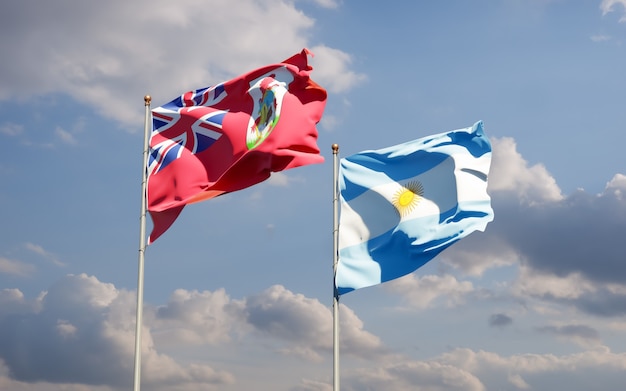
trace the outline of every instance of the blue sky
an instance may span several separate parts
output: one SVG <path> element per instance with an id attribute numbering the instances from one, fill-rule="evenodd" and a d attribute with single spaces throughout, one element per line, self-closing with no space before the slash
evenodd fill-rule
<path id="1" fill-rule="evenodd" d="M 132 388 L 144 96 L 150 94 L 156 107 L 186 91 L 215 84 L 257 67 L 285 59 L 306 47 L 314 53 L 312 77 L 330 93 L 317 140 L 326 163 L 286 171 L 255 187 L 187 207 L 171 229 L 146 250 L 143 388 L 155 390 L 241 390 L 330 391 L 332 387 L 332 143 L 339 143 L 341 156 L 468 126 L 481 119 L 494 147 L 489 189 L 496 218 L 483 233 L 471 234 L 410 276 L 343 295 L 340 319 L 342 389 L 349 391 L 388 390 L 613 390 L 626 383 L 626 173 L 624 157 L 626 113 L 626 0 L 508 0 L 385 2 L 339 0 L 263 1 L 24 1 L 0 5 L 0 203 L 0 389 L 46 391 L 118 391 Z"/>

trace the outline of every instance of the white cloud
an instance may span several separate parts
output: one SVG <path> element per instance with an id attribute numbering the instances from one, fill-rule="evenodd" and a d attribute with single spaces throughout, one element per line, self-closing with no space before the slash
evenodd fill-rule
<path id="1" fill-rule="evenodd" d="M 333 391 L 333 386 L 330 384 L 318 381 L 311 380 L 307 379 L 303 379 L 302 383 L 300 385 L 296 386 L 291 389 L 293 391 Z"/>
<path id="2" fill-rule="evenodd" d="M 626 175 L 617 173 L 607 184 L 601 194 L 590 194 L 581 189 L 568 196 L 563 196 L 554 179 L 541 164 L 530 166 L 517 150 L 513 138 L 493 139 L 493 157 L 489 186 L 495 217 L 484 233 L 473 234 L 439 256 L 444 263 L 473 276 L 479 276 L 491 268 L 519 265 L 519 275 L 510 290 L 516 297 L 542 299 L 545 303 L 566 304 L 597 315 L 608 316 L 626 313 L 626 305 L 621 304 L 626 296 L 625 263 L 626 247 L 620 245 L 622 233 L 626 228 Z"/>
<path id="3" fill-rule="evenodd" d="M 594 42 L 603 42 L 611 40 L 611 37 L 606 35 L 594 35 L 589 38 Z"/>
<path id="4" fill-rule="evenodd" d="M 33 303 L 29 303 L 25 298 L 23 294 L 19 289 L 11 288 L 12 289 L 7 288 L 0 290 L 0 319 L 5 316 L 15 314 L 29 313 L 35 311 L 37 307 Z"/>
<path id="5" fill-rule="evenodd" d="M 66 144 L 73 145 L 79 144 L 73 134 L 69 132 L 58 126 L 57 126 L 55 130 L 55 134 L 60 140 Z"/>
<path id="6" fill-rule="evenodd" d="M 323 45 L 311 47 L 314 56 L 311 62 L 314 69 L 313 79 L 324 87 L 330 92 L 339 93 L 344 92 L 367 80 L 366 76 L 357 72 L 351 68 L 353 60 L 350 55 L 340 50 L 331 48 Z"/>
<path id="7" fill-rule="evenodd" d="M 520 262 L 543 275 L 553 275 L 564 278 L 579 275 L 581 279 L 596 284 L 615 284 L 626 285 L 626 280 L 621 270 L 626 267 L 623 261 L 626 256 L 626 248 L 621 245 L 623 233 L 626 228 L 626 199 L 622 198 L 624 183 L 623 175 L 615 175 L 602 194 L 588 194 L 581 189 L 559 201 L 532 203 L 520 205 L 510 193 L 494 193 L 492 198 L 494 203 L 495 219 L 491 226 L 487 228 L 486 237 L 495 236 L 518 254 Z M 487 249 L 490 241 L 495 239 L 485 239 Z"/>
<path id="8" fill-rule="evenodd" d="M 380 338 L 364 330 L 364 324 L 358 317 L 354 311 L 345 305 L 340 304 L 339 313 L 339 322 L 341 350 L 342 355 L 351 355 L 360 358 L 367 358 L 372 359 L 376 357 L 387 357 L 390 353 L 384 346 Z"/>
<path id="9" fill-rule="evenodd" d="M 30 99 L 53 93 L 67 94 L 76 100 L 93 107 L 102 115 L 138 129 L 142 122 L 143 96 L 150 93 L 156 105 L 166 102 L 185 91 L 215 84 L 259 66 L 281 61 L 311 45 L 306 36 L 316 22 L 294 6 L 294 2 L 283 0 L 258 1 L 240 0 L 235 8 L 228 0 L 215 0 L 209 5 L 199 0 L 186 0 L 173 3 L 166 0 L 149 0 L 132 1 L 113 0 L 79 5 L 69 1 L 51 3 L 45 2 L 29 8 L 26 3 L 14 3 L 3 8 L 5 23 L 0 24 L 0 32 L 6 39 L 2 46 L 3 60 L 0 64 L 0 73 L 3 86 L 0 99 Z M 355 72 L 333 73 L 347 70 L 350 57 L 342 51 L 320 46 L 320 76 L 335 90 L 349 88 L 359 77 Z M 318 5 L 332 8 L 337 2 L 319 0 Z M 4 127 L 4 132 L 14 133 L 17 129 Z"/>
<path id="10" fill-rule="evenodd" d="M 41 301 L 41 309 L 37 311 L 27 308 L 27 304 L 13 293 L 13 314 L 0 313 L 0 355 L 9 371 L 12 381 L 23 382 L 49 382 L 63 384 L 75 383 L 87 385 L 128 388 L 132 380 L 132 365 L 134 350 L 134 319 L 135 295 L 130 292 L 116 289 L 113 285 L 100 282 L 96 278 L 83 275 L 69 275 L 51 287 Z M 193 387 L 205 388 L 211 385 L 232 383 L 234 379 L 231 374 L 198 364 L 183 366 L 169 357 L 158 352 L 146 325 L 143 341 L 144 384 L 151 389 L 159 390 L 172 389 L 167 385 L 182 384 Z M 22 309 L 16 308 L 21 303 Z"/>
<path id="11" fill-rule="evenodd" d="M 245 311 L 248 323 L 255 328 L 257 333 L 290 343 L 289 347 L 281 351 L 319 361 L 321 352 L 330 352 L 332 348 L 332 341 L 328 336 L 332 335 L 332 315 L 328 308 L 315 299 L 307 298 L 300 294 L 294 294 L 278 284 L 269 288 L 258 295 L 248 297 L 245 302 Z M 345 355 L 366 356 L 385 352 L 379 339 L 363 329 L 363 323 L 348 307 L 341 306 L 339 319 L 343 343 L 342 350 Z"/>
<path id="12" fill-rule="evenodd" d="M 16 136 L 22 133 L 24 129 L 23 125 L 8 122 L 1 125 L 0 126 L 0 134 L 3 134 L 9 136 Z"/>
<path id="13" fill-rule="evenodd" d="M 619 200 L 623 200 L 626 195 L 626 175 L 620 174 L 618 173 L 608 182 L 605 189 L 605 193 L 611 193 L 615 198 Z"/>
<path id="14" fill-rule="evenodd" d="M 77 331 L 77 328 L 69 322 L 65 320 L 61 319 L 57 319 L 57 326 L 56 328 L 60 336 L 67 338 L 75 335 Z"/>
<path id="15" fill-rule="evenodd" d="M 286 187 L 288 186 L 290 182 L 290 178 L 286 173 L 280 172 L 273 172 L 267 182 L 271 185 L 281 187 Z"/>
<path id="16" fill-rule="evenodd" d="M 540 389 L 542 383 L 551 378 L 559 378 L 559 387 L 567 387 L 567 389 L 581 389 L 581 380 L 583 385 L 591 375 L 604 377 L 603 389 L 614 389 L 623 379 L 623 371 L 626 366 L 626 354 L 620 353 L 612 353 L 608 348 L 601 346 L 594 349 L 568 355 L 559 356 L 552 354 L 530 354 L 514 355 L 506 357 L 494 353 L 482 351 L 475 352 L 469 349 L 456 349 L 433 360 L 469 372 L 479 378 L 485 385 L 487 389 L 509 389 L 511 384 L 517 387 L 527 385 L 532 389 Z"/>
<path id="17" fill-rule="evenodd" d="M 602 14 L 605 15 L 613 11 L 614 11 L 614 7 L 615 5 L 617 9 L 620 4 L 623 8 L 622 11 L 624 13 L 621 17 L 619 21 L 622 22 L 626 22 L 626 0 L 602 0 L 601 4 L 600 5 L 600 9 L 602 10 Z"/>
<path id="18" fill-rule="evenodd" d="M 493 151 L 492 164 L 489 177 L 489 190 L 494 192 L 507 191 L 515 193 L 520 200 L 530 203 L 549 201 L 558 201 L 563 198 L 561 191 L 557 185 L 555 180 L 541 163 L 529 167 L 528 163 L 516 149 L 516 142 L 511 138 L 506 137 L 499 139 L 492 139 L 492 147 Z"/>
<path id="19" fill-rule="evenodd" d="M 523 379 L 519 374 L 513 374 L 508 377 L 508 382 L 514 386 L 519 389 L 527 389 L 531 388 Z"/>
<path id="20" fill-rule="evenodd" d="M 521 266 L 519 276 L 512 286 L 512 292 L 516 295 L 523 297 L 533 296 L 534 297 L 541 297 L 548 296 L 559 299 L 576 299 L 584 295 L 595 291 L 594 285 L 587 280 L 579 273 L 573 273 L 566 276 L 559 276 L 551 274 L 544 274 L 525 266 Z"/>
<path id="21" fill-rule="evenodd" d="M 536 329 L 541 333 L 551 334 L 556 336 L 558 338 L 567 341 L 571 341 L 583 347 L 587 347 L 588 348 L 600 346 L 600 338 L 597 330 L 587 325 L 581 324 L 563 324 L 563 322 L 556 322 L 558 324 L 539 327 Z"/>
<path id="22" fill-rule="evenodd" d="M 230 341 L 232 333 L 236 333 L 242 326 L 242 303 L 231 300 L 223 289 L 212 292 L 206 291 L 202 292 L 177 289 L 171 296 L 167 304 L 158 308 L 152 317 L 151 324 L 154 329 L 153 334 L 155 339 L 160 345 L 199 344 L 207 344 L 214 345 Z"/>
<path id="23" fill-rule="evenodd" d="M 449 265 L 461 271 L 466 275 L 477 277 L 481 276 L 487 271 L 494 268 L 516 265 L 519 261 L 519 253 L 505 241 L 491 235 L 480 232 L 476 232 L 471 235 L 458 242 L 442 253 L 438 257 L 438 261 L 445 265 Z M 487 230 L 493 229 L 488 226 Z"/>
<path id="24" fill-rule="evenodd" d="M 58 260 L 56 255 L 52 253 L 47 251 L 41 246 L 33 243 L 28 242 L 24 244 L 26 249 L 39 255 L 46 259 L 57 266 L 61 267 L 66 266 L 66 264 Z"/>
<path id="25" fill-rule="evenodd" d="M 411 274 L 388 283 L 388 288 L 395 293 L 400 294 L 404 297 L 411 307 L 423 309 L 442 302 L 447 306 L 455 306 L 463 302 L 474 290 L 472 283 L 468 281 L 459 281 L 454 276 L 447 274 L 442 276 L 432 275 L 420 276 L 416 274 Z"/>
<path id="26" fill-rule="evenodd" d="M 339 1 L 335 0 L 309 0 L 317 4 L 322 7 L 327 8 L 333 9 L 338 7 L 339 5 Z"/>
<path id="27" fill-rule="evenodd" d="M 414 390 L 417 384 L 420 390 L 437 391 L 483 391 L 487 389 L 478 378 L 469 372 L 456 366 L 435 361 L 409 361 L 374 369 L 359 369 L 355 371 L 350 371 L 346 381 L 357 390 L 383 390 Z"/>
<path id="28" fill-rule="evenodd" d="M 24 382 L 11 379 L 9 370 L 0 357 L 0 390 L 21 391 L 117 391 L 112 388 L 107 386 L 99 386 L 78 384 L 56 383 L 38 383 Z"/>
<path id="29" fill-rule="evenodd" d="M 81 384 L 94 388 L 128 389 L 132 380 L 132 365 L 134 353 L 134 326 L 136 297 L 133 292 L 118 289 L 93 277 L 82 274 L 66 276 L 55 284 L 34 303 L 27 301 L 19 290 L 0 290 L 0 356 L 4 361 L 5 372 L 0 374 L 0 384 L 22 385 L 37 382 L 41 384 L 58 384 L 58 391 L 68 384 Z M 233 300 L 221 289 L 213 292 L 176 290 L 164 306 L 155 307 L 145 304 L 142 352 L 144 386 L 157 391 L 175 389 L 187 391 L 231 384 L 237 380 L 235 374 L 187 359 L 179 362 L 172 355 L 164 354 L 163 350 L 194 349 L 207 345 L 227 351 L 241 343 L 244 338 L 261 336 L 261 349 L 266 353 L 292 356 L 315 362 L 332 352 L 332 323 L 330 310 L 316 299 L 308 298 L 277 285 L 242 300 Z M 364 330 L 363 323 L 349 308 L 342 306 L 340 320 L 343 355 L 363 358 L 387 357 L 388 352 L 377 337 Z M 245 342 L 259 344 L 253 337 Z"/>
<path id="30" fill-rule="evenodd" d="M 32 265 L 21 261 L 0 257 L 0 273 L 19 276 L 26 276 L 31 275 L 35 271 L 35 267 Z"/>

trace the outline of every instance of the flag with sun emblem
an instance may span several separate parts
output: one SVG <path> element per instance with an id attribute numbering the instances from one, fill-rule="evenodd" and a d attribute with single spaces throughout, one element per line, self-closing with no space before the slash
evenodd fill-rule
<path id="1" fill-rule="evenodd" d="M 335 278 L 335 285 L 339 294 L 389 281 L 411 273 L 432 259 L 449 246 L 476 230 L 484 231 L 488 222 L 493 221 L 493 212 L 487 189 L 487 179 L 491 162 L 491 145 L 483 130 L 483 122 L 479 121 L 471 127 L 430 136 L 380 150 L 366 151 L 341 159 L 339 175 L 340 202 L 341 208 L 339 224 L 339 257 Z"/>
<path id="2" fill-rule="evenodd" d="M 209 87 L 187 92 L 168 103 L 152 110 L 153 128 L 150 138 L 150 152 L 148 166 L 147 198 L 148 210 L 154 224 L 148 243 L 153 242 L 171 226 L 186 205 L 252 186 L 269 178 L 271 173 L 306 165 L 323 162 L 317 143 L 317 124 L 321 119 L 327 99 L 327 92 L 310 78 L 312 68 L 308 63 L 309 50 L 305 50 L 280 63 L 259 68 L 231 80 Z"/>

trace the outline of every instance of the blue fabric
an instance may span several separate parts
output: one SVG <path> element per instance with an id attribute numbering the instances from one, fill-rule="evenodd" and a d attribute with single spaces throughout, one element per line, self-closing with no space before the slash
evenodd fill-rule
<path id="1" fill-rule="evenodd" d="M 483 130 L 483 122 L 479 121 L 471 127 L 430 136 L 380 150 L 366 151 L 341 159 L 339 177 L 341 210 L 339 225 L 339 259 L 334 282 L 339 294 L 395 279 L 415 271 L 452 244 L 476 230 L 484 231 L 488 222 L 493 221 L 493 212 L 487 189 L 487 181 L 491 160 L 491 145 Z"/>

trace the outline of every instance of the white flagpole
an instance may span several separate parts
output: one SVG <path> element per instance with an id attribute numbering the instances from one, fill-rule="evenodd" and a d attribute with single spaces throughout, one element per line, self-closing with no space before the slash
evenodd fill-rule
<path id="1" fill-rule="evenodd" d="M 339 212 L 338 197 L 339 193 L 338 188 L 338 154 L 339 148 L 338 144 L 332 144 L 333 156 L 333 240 L 333 276 L 336 275 L 338 259 L 338 210 Z M 334 278 L 333 279 L 333 391 L 340 391 L 339 356 L 339 297 Z"/>
<path id="2" fill-rule="evenodd" d="M 138 265 L 137 305 L 136 312 L 135 350 L 134 371 L 134 391 L 140 391 L 141 367 L 141 339 L 143 304 L 144 261 L 145 250 L 146 246 L 146 218 L 147 210 L 146 199 L 147 177 L 147 163 L 149 143 L 150 119 L 150 109 L 151 97 L 147 94 L 144 98 L 145 106 L 144 139 L 143 153 L 142 176 L 141 203 L 140 226 L 139 256 Z"/>

